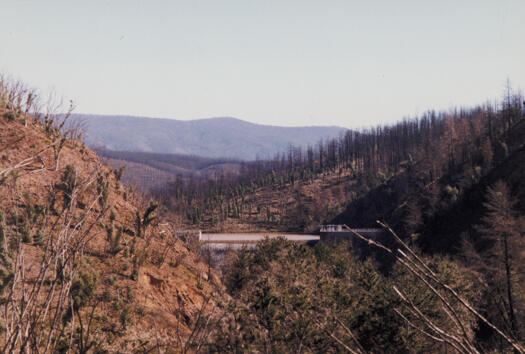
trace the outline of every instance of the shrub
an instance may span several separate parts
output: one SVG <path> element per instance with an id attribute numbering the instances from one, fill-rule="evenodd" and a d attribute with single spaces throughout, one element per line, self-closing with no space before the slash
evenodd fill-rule
<path id="1" fill-rule="evenodd" d="M 4 118 L 8 120 L 9 121 L 14 121 L 16 117 L 16 116 L 12 111 L 8 111 L 4 113 Z"/>
<path id="2" fill-rule="evenodd" d="M 131 312 L 129 306 L 125 306 L 122 311 L 120 315 L 120 321 L 123 329 L 125 330 L 128 327 L 126 326 L 132 323 Z"/>
<path id="3" fill-rule="evenodd" d="M 22 242 L 27 243 L 29 244 L 33 242 L 33 238 L 31 234 L 29 226 L 26 221 L 26 223 L 24 225 L 22 232 Z"/>
<path id="4" fill-rule="evenodd" d="M 77 179 L 76 171 L 73 165 L 67 165 L 64 173 L 62 177 L 62 183 L 60 184 L 60 188 L 64 193 L 64 209 L 66 209 L 70 206 L 72 195 L 76 187 Z"/>
<path id="5" fill-rule="evenodd" d="M 110 217 L 110 225 L 106 228 L 107 234 L 107 238 L 109 245 L 109 253 L 113 255 L 115 255 L 119 253 L 122 249 L 121 241 L 123 232 L 123 228 L 121 227 L 118 228 L 116 233 L 115 235 L 114 228 L 115 215 L 112 211 Z"/>
<path id="6" fill-rule="evenodd" d="M 3 246 L 4 246 L 6 239 L 5 231 L 4 226 L 4 216 L 1 210 L 0 212 L 0 252 L 3 252 L 4 248 Z"/>
<path id="7" fill-rule="evenodd" d="M 126 285 L 126 301 L 127 299 L 128 303 L 132 303 L 134 300 L 135 296 L 131 287 L 129 286 L 131 285 Z"/>
<path id="8" fill-rule="evenodd" d="M 39 246 L 43 246 L 46 241 L 46 237 L 44 234 L 44 229 L 39 229 L 35 236 L 35 238 L 34 240 L 36 245 Z"/>
<path id="9" fill-rule="evenodd" d="M 142 317 L 144 317 L 146 315 L 146 311 L 144 307 L 140 306 L 139 305 L 136 309 L 137 316 L 138 315 Z"/>
<path id="10" fill-rule="evenodd" d="M 142 217 L 140 216 L 139 212 L 136 212 L 136 236 L 141 237 L 145 237 L 147 228 L 156 218 L 155 214 L 154 213 L 158 206 L 159 205 L 152 202 L 151 202 L 149 206 Z"/>
<path id="11" fill-rule="evenodd" d="M 80 310 L 88 305 L 94 296 L 98 285 L 98 274 L 92 271 L 82 270 L 79 274 L 73 281 L 71 285 L 70 294 L 73 301 L 72 307 L 64 314 L 63 321 L 65 322 L 69 321 L 72 317 L 72 310 L 80 317 Z"/>
<path id="12" fill-rule="evenodd" d="M 102 207 L 106 207 L 107 205 L 109 194 L 109 183 L 104 177 L 101 173 L 97 178 L 97 191 L 100 196 L 99 202 Z"/>
<path id="13" fill-rule="evenodd" d="M 125 166 L 121 166 L 119 169 L 114 171 L 115 173 L 116 178 L 118 182 L 120 182 L 123 176 L 125 170 Z"/>
<path id="14" fill-rule="evenodd" d="M 197 287 L 199 290 L 203 290 L 204 288 L 204 282 L 202 278 L 200 276 L 197 283 Z"/>

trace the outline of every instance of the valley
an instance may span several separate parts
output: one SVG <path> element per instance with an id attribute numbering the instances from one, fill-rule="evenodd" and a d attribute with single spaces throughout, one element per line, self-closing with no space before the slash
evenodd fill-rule
<path id="1" fill-rule="evenodd" d="M 43 354 L 288 354 L 391 354 L 525 354 L 525 45 L 525 0 L 487 1 L 107 1 L 0 1 L 0 353 Z"/>
<path id="2" fill-rule="evenodd" d="M 446 112 L 429 111 L 411 119 L 360 130 L 348 130 L 334 138 L 310 142 L 304 147 L 291 145 L 267 159 L 250 160 L 140 151 L 91 150 L 82 140 L 79 125 L 67 125 L 69 115 L 32 113 L 33 93 L 3 80 L 0 84 L 0 272 L 0 342 L 3 352 L 41 349 L 112 352 L 192 352 L 201 347 L 207 352 L 289 352 L 303 346 L 312 352 L 350 351 L 363 352 L 440 352 L 443 342 L 455 352 L 510 351 L 523 352 L 525 314 L 523 262 L 525 258 L 525 115 L 522 95 L 509 89 L 501 102 Z"/>

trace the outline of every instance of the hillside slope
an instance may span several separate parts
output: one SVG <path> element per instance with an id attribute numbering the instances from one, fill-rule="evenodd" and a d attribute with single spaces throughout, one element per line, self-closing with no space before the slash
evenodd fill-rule
<path id="1" fill-rule="evenodd" d="M 176 235 L 176 225 L 156 215 L 155 206 L 122 185 L 112 170 L 102 164 L 98 156 L 67 132 L 59 134 L 56 122 L 50 120 L 45 123 L 21 115 L 4 102 L 0 102 L 0 288 L 2 298 L 0 346 L 4 352 L 21 350 L 25 347 L 37 352 L 46 345 L 54 352 L 65 346 L 77 351 L 147 351 L 162 345 L 176 345 L 176 339 L 181 344 L 195 325 L 196 318 L 212 287 L 211 276 L 216 284 L 220 283 L 192 251 L 188 250 Z"/>
<path id="2" fill-rule="evenodd" d="M 265 227 L 294 231 L 307 230 L 311 232 L 321 223 L 345 223 L 355 227 L 375 227 L 377 219 L 385 221 L 403 235 L 417 237 L 421 229 L 440 213 L 445 212 L 470 188 L 477 188 L 480 178 L 499 170 L 501 162 L 523 145 L 524 120 L 520 96 L 505 99 L 499 107 L 482 106 L 450 112 L 429 112 L 411 120 L 406 120 L 390 126 L 378 127 L 360 132 L 349 131 L 342 137 L 319 144 L 315 150 L 298 151 L 290 150 L 287 156 L 277 160 L 255 162 L 246 165 L 237 178 L 208 180 L 196 185 L 172 183 L 158 192 L 169 207 L 184 215 L 190 223 L 201 225 L 203 229 L 228 230 L 239 228 L 246 230 L 259 230 Z M 508 180 L 511 174 L 508 170 L 500 179 Z M 518 164 L 515 169 L 523 168 Z"/>
<path id="3" fill-rule="evenodd" d="M 169 182 L 179 178 L 207 178 L 222 174 L 227 174 L 236 175 L 239 171 L 241 167 L 241 162 L 237 160 L 225 159 L 215 159 L 189 155 L 173 154 L 166 154 L 146 152 L 117 151 L 101 149 L 95 149 L 98 155 L 103 157 L 105 163 L 118 170 L 121 166 L 125 167 L 122 178 L 124 183 L 138 187 L 142 191 L 148 191 L 152 188 L 157 188 L 161 187 Z"/>
<path id="4" fill-rule="evenodd" d="M 476 226 L 482 224 L 482 219 L 487 211 L 484 204 L 487 200 L 486 193 L 488 187 L 492 186 L 498 181 L 504 181 L 510 188 L 511 192 L 517 203 L 515 207 L 521 214 L 525 216 L 525 147 L 521 147 L 493 169 L 477 183 L 464 192 L 460 199 L 448 209 L 436 214 L 427 224 L 420 241 L 423 250 L 430 252 L 442 252 L 449 253 L 456 252 L 461 249 L 463 236 L 474 240 L 480 237 L 476 231 Z"/>
<path id="5" fill-rule="evenodd" d="M 82 121 L 86 126 L 86 143 L 92 147 L 103 147 L 110 150 L 187 154 L 213 158 L 224 157 L 249 160 L 253 160 L 257 158 L 269 158 L 286 150 L 289 145 L 304 147 L 308 144 L 314 144 L 323 138 L 333 138 L 347 130 L 340 127 L 283 127 L 255 124 L 233 118 L 215 118 L 184 121 L 179 120 L 121 116 L 87 115 L 72 115 L 72 121 Z"/>

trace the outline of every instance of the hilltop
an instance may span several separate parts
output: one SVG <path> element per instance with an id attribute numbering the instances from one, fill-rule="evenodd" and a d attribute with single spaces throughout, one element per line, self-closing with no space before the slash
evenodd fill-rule
<path id="1" fill-rule="evenodd" d="M 228 158 L 248 160 L 254 160 L 258 158 L 271 158 L 276 154 L 287 150 L 290 145 L 304 148 L 309 144 L 313 144 L 322 139 L 336 137 L 345 132 L 345 128 L 333 126 L 329 127 L 316 126 L 306 127 L 284 127 L 255 124 L 238 119 L 227 117 L 192 120 L 185 121 L 181 120 L 124 116 L 104 115 L 75 114 L 70 118 L 74 122 L 82 122 L 86 128 L 85 140 L 88 146 L 121 151 L 132 151 L 194 155 L 215 158 Z"/>

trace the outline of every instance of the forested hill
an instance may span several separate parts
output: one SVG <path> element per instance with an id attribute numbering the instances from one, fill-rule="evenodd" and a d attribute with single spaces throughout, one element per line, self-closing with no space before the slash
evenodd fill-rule
<path id="1" fill-rule="evenodd" d="M 171 207 L 181 211 L 191 223 L 200 223 L 204 228 L 225 229 L 244 227 L 248 230 L 266 228 L 300 231 L 314 231 L 319 224 L 332 222 L 345 223 L 358 227 L 374 227 L 377 220 L 384 220 L 406 235 L 418 235 L 425 226 L 440 215 L 447 212 L 472 189 L 479 188 L 482 194 L 486 189 L 485 176 L 493 175 L 523 144 L 523 120 L 522 97 L 508 92 L 500 104 L 452 110 L 447 112 L 427 112 L 418 117 L 387 126 L 380 126 L 360 131 L 348 131 L 342 136 L 319 143 L 305 150 L 291 148 L 277 159 L 247 163 L 241 168 L 240 175 L 231 180 L 224 178 L 184 185 L 182 181 L 172 183 L 158 191 Z M 508 174 L 499 175 L 499 179 L 507 180 Z M 514 169 L 525 168 L 514 165 Z"/>
<path id="2" fill-rule="evenodd" d="M 415 327 L 400 323 L 385 331 L 384 326 L 395 324 L 399 303 L 388 300 L 389 292 L 403 282 L 398 271 L 401 265 L 407 266 L 414 275 L 423 263 L 406 262 L 397 256 L 407 254 L 408 245 L 429 261 L 427 270 L 446 272 L 445 278 L 461 295 L 474 294 L 469 311 L 475 308 L 483 317 L 454 331 L 455 335 L 462 332 L 480 350 L 460 349 L 456 352 L 507 352 L 511 343 L 517 352 L 525 352 L 520 345 L 525 337 L 525 241 L 525 117 L 523 97 L 508 87 L 501 102 L 442 112 L 430 112 L 386 126 L 380 126 L 357 132 L 351 131 L 336 139 L 326 140 L 305 150 L 291 149 L 274 160 L 245 163 L 237 176 L 229 179 L 225 176 L 203 181 L 174 180 L 156 192 L 168 208 L 186 216 L 187 223 L 211 230 L 240 230 L 273 229 L 314 232 L 322 223 L 344 223 L 356 228 L 377 226 L 376 220 L 387 222 L 400 237 L 397 242 L 390 234 L 377 241 L 401 250 L 380 253 L 371 246 L 359 255 L 364 259 L 371 255 L 385 277 L 367 276 L 359 280 L 369 294 L 379 294 L 372 284 L 396 284 L 366 305 L 362 313 L 348 301 L 359 286 L 341 292 L 342 287 L 330 293 L 325 286 L 336 282 L 319 280 L 322 272 L 319 263 L 305 261 L 309 251 L 291 245 L 261 244 L 252 258 L 247 252 L 237 254 L 225 278 L 231 293 L 249 303 L 245 308 L 256 309 L 252 316 L 266 319 L 281 306 L 283 318 L 292 313 L 278 330 L 286 333 L 292 329 L 298 316 L 289 310 L 293 305 L 273 299 L 300 299 L 298 307 L 302 309 L 318 284 L 321 288 L 307 318 L 319 313 L 319 299 L 328 292 L 331 309 L 338 302 L 336 294 L 345 294 L 339 314 L 350 313 L 346 320 L 365 348 L 375 348 L 374 352 L 429 352 L 442 349 L 434 344 L 424 349 L 416 348 L 426 340 L 412 338 L 398 347 L 394 333 L 401 328 Z M 362 276 L 368 272 L 358 268 L 369 261 L 343 265 L 352 257 L 342 247 L 330 255 L 325 242 L 319 242 L 311 253 L 330 262 L 329 271 L 346 284 L 352 284 L 352 278 L 345 275 L 343 269 L 352 269 Z M 409 306 L 427 306 L 429 297 L 417 295 L 420 284 L 407 290 L 417 297 Z M 426 284 L 437 282 L 434 290 L 445 288 L 434 275 L 428 273 L 421 279 Z M 471 284 L 457 288 L 458 274 L 471 276 Z M 276 305 L 261 317 L 259 305 L 263 301 Z M 452 264 L 463 267 L 456 276 L 449 272 Z M 446 307 L 441 305 L 427 312 L 431 317 Z M 380 347 L 381 335 L 386 333 L 388 346 Z M 294 278 L 283 283 L 278 281 L 291 274 Z M 362 321 L 376 318 L 375 323 L 364 325 Z M 452 318 L 450 310 L 445 310 L 448 319 L 443 324 Z M 281 344 L 286 347 L 295 334 Z M 364 296 L 355 302 L 363 305 Z M 510 334 L 504 342 L 502 333 Z M 301 289 L 295 288 L 299 278 Z"/>
<path id="3" fill-rule="evenodd" d="M 320 126 L 302 127 L 281 127 L 255 124 L 229 117 L 204 119 L 185 121 L 180 120 L 122 116 L 77 114 L 70 117 L 74 121 L 82 121 L 86 128 L 85 140 L 90 147 L 103 147 L 109 150 L 132 151 L 187 154 L 213 158 L 224 157 L 249 160 L 253 160 L 257 158 L 271 158 L 277 153 L 286 150 L 291 145 L 305 148 L 309 144 L 315 143 L 321 139 L 336 137 L 345 132 L 345 128 L 333 126 L 325 127 Z"/>
<path id="4" fill-rule="evenodd" d="M 241 166 L 241 162 L 237 160 L 221 158 L 208 158 L 190 155 L 176 154 L 167 154 L 144 152 L 117 151 L 101 149 L 95 149 L 96 153 L 103 158 L 107 164 L 118 170 L 122 167 L 124 167 L 122 179 L 123 183 L 137 187 L 142 191 L 148 191 L 149 189 L 161 186 L 177 178 L 208 178 L 220 174 L 237 174 Z"/>

